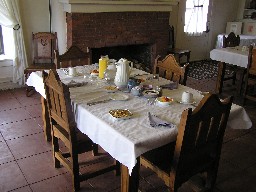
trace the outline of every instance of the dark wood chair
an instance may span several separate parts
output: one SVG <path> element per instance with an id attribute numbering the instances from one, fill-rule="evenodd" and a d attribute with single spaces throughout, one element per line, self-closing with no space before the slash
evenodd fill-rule
<path id="1" fill-rule="evenodd" d="M 238 67 L 234 65 L 229 64 L 225 64 L 225 72 L 222 81 L 222 85 L 224 81 L 232 80 L 232 84 L 235 85 L 237 73 Z M 230 47 L 234 47 L 239 46 L 240 42 L 240 36 L 238 35 L 236 36 L 234 32 L 231 32 L 226 38 L 224 34 L 223 37 L 223 48 Z"/>
<path id="2" fill-rule="evenodd" d="M 187 85 L 186 84 L 188 69 L 188 64 L 186 64 L 182 67 L 178 64 L 174 56 L 175 55 L 169 54 L 162 60 L 160 60 L 161 56 L 157 56 L 156 60 L 155 58 L 154 70 L 153 68 L 154 73 L 159 73 L 159 76 L 166 78 L 166 79 L 178 82 L 183 85 Z"/>
<path id="3" fill-rule="evenodd" d="M 179 64 L 182 65 L 180 61 L 181 57 L 186 56 L 187 60 L 186 62 L 189 63 L 190 57 L 190 52 L 192 51 L 185 49 L 180 49 L 175 47 L 174 29 L 174 28 L 175 27 L 171 26 L 169 28 L 169 47 L 167 51 L 167 54 L 173 54 L 177 59 Z"/>
<path id="4" fill-rule="evenodd" d="M 64 84 L 60 80 L 56 70 L 50 70 L 49 75 L 43 71 L 44 81 L 46 93 L 46 97 L 50 120 L 52 133 L 52 142 L 54 162 L 55 167 L 59 168 L 61 164 L 66 167 L 72 176 L 74 190 L 76 191 L 80 189 L 80 182 L 99 175 L 105 173 L 109 171 L 116 170 L 119 175 L 120 166 L 118 162 L 117 163 L 104 168 L 101 168 L 93 172 L 94 171 L 87 172 L 82 174 L 79 172 L 78 155 L 84 152 L 93 151 L 96 156 L 98 150 L 98 146 L 90 140 L 88 136 L 79 131 L 76 126 L 74 115 L 71 104 L 69 88 Z M 64 151 L 61 151 L 59 145 L 60 142 L 65 145 Z"/>
<path id="5" fill-rule="evenodd" d="M 32 51 L 33 63 L 27 67 L 24 71 L 25 79 L 26 80 L 31 73 L 36 71 L 40 71 L 52 69 L 56 68 L 55 64 L 54 63 L 54 50 L 57 50 L 57 33 L 43 32 L 39 32 L 37 33 L 32 33 Z M 29 96 L 34 93 L 34 88 L 32 87 L 27 87 L 26 91 L 26 95 Z"/>
<path id="6" fill-rule="evenodd" d="M 82 51 L 79 47 L 75 46 L 71 46 L 64 54 L 60 55 L 59 56 L 59 51 L 57 50 L 54 51 L 55 58 L 54 59 L 54 63 L 56 64 L 57 68 L 64 68 L 78 66 L 89 65 L 90 63 L 90 53 L 86 53 Z"/>
<path id="7" fill-rule="evenodd" d="M 198 106 L 193 110 L 190 108 L 184 111 L 183 111 L 178 129 L 178 134 L 174 151 L 165 151 L 165 157 L 160 162 L 159 158 L 154 158 L 150 155 L 151 151 L 141 156 L 140 163 L 144 166 L 153 170 L 165 183 L 169 187 L 169 191 L 174 192 L 193 176 L 202 173 L 206 173 L 205 183 L 205 187 L 212 191 L 217 177 L 218 168 L 224 134 L 232 103 L 233 97 L 230 97 L 221 102 L 216 94 L 207 94 L 200 102 Z"/>
<path id="8" fill-rule="evenodd" d="M 246 100 L 249 100 L 256 101 L 256 48 L 253 48 L 253 46 L 250 46 L 249 49 L 248 64 L 246 72 L 245 81 L 244 80 L 245 86 L 243 96 L 243 104 L 245 104 Z"/>

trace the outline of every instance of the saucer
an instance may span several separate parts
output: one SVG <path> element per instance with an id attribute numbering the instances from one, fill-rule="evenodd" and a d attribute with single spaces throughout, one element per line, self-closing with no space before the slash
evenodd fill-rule
<path id="1" fill-rule="evenodd" d="M 178 101 L 178 103 L 183 104 L 191 105 L 192 104 L 196 104 L 197 103 L 194 99 L 192 102 L 188 102 Z"/>

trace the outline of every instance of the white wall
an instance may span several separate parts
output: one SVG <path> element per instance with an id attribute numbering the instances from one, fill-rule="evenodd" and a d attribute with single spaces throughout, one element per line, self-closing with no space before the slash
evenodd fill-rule
<path id="1" fill-rule="evenodd" d="M 26 49 L 28 58 L 28 63 L 29 65 L 32 61 L 32 32 L 36 33 L 37 32 L 49 32 L 50 30 L 50 24 L 49 7 L 48 0 L 20 0 L 20 11 L 24 36 Z"/>
<path id="2" fill-rule="evenodd" d="M 173 6 L 173 10 L 170 16 L 170 24 L 175 26 L 176 47 L 185 48 L 189 48 L 191 51 L 191 60 L 196 60 L 209 58 L 209 52 L 215 45 L 217 34 L 225 32 L 226 23 L 229 21 L 233 21 L 237 19 L 238 8 L 237 3 L 241 4 L 240 0 L 211 0 L 213 4 L 212 16 L 210 18 L 211 23 L 210 30 L 210 34 L 205 34 L 200 38 L 190 38 L 186 37 L 183 31 L 184 22 L 183 20 L 185 0 L 180 0 L 179 5 Z M 49 13 L 48 0 L 20 0 L 21 4 L 21 15 L 23 24 L 23 28 L 25 39 L 26 48 L 29 60 L 31 62 L 31 37 L 32 32 L 49 31 L 50 29 Z M 58 38 L 58 47 L 61 54 L 65 52 L 67 47 L 66 26 L 66 14 L 63 10 L 63 4 L 58 2 L 60 0 L 51 0 L 52 5 L 52 32 L 57 32 Z"/>
<path id="3" fill-rule="evenodd" d="M 58 0 L 52 0 L 51 4 L 52 10 L 52 30 L 53 32 L 57 32 L 58 41 L 58 45 L 59 53 L 62 54 L 67 50 L 67 31 L 66 18 L 66 14 L 63 10 L 63 5 L 61 2 L 60 4 Z"/>
<path id="4" fill-rule="evenodd" d="M 176 37 L 175 35 L 176 43 L 176 47 L 179 48 L 187 49 L 191 50 L 191 61 L 195 60 L 208 59 L 209 57 L 209 53 L 215 46 L 217 38 L 217 35 L 221 33 L 225 33 L 226 25 L 227 21 L 235 21 L 237 17 L 238 9 L 237 5 L 241 0 L 209 0 L 212 7 L 209 18 L 210 24 L 210 33 L 205 33 L 199 37 L 191 37 L 187 36 L 184 32 L 184 22 L 185 8 L 186 0 L 180 0 L 179 5 L 173 8 L 177 10 L 171 13 L 170 24 L 175 26 L 176 32 Z"/>

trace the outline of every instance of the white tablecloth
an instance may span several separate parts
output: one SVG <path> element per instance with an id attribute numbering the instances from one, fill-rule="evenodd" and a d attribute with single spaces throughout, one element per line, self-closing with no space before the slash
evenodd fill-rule
<path id="1" fill-rule="evenodd" d="M 231 47 L 227 48 L 222 48 L 214 49 L 211 51 L 210 52 L 210 58 L 213 60 L 219 61 L 242 67 L 247 68 L 248 62 L 248 51 L 242 51 L 242 47 Z"/>
<path id="2" fill-rule="evenodd" d="M 256 43 L 256 36 L 252 35 L 239 35 L 240 37 L 240 46 L 248 46 L 254 43 Z M 216 48 L 222 48 L 223 46 L 223 35 L 225 35 L 227 38 L 228 34 L 220 34 L 217 37 Z"/>
<path id="3" fill-rule="evenodd" d="M 113 157 L 128 168 L 131 174 L 132 170 L 136 163 L 136 158 L 148 151 L 176 140 L 177 128 L 158 127 L 156 128 L 150 126 L 148 119 L 148 114 L 149 110 L 153 114 L 165 120 L 178 125 L 182 111 L 189 107 L 194 107 L 190 105 L 185 105 L 175 102 L 168 107 L 161 107 L 147 104 L 147 99 L 142 97 L 135 97 L 126 92 L 121 94 L 127 94 L 129 97 L 128 101 L 112 101 L 91 106 L 88 106 L 86 103 L 93 100 L 96 98 L 100 99 L 109 97 L 109 95 L 114 93 L 106 93 L 104 89 L 98 87 L 102 85 L 99 83 L 97 87 L 93 81 L 84 87 L 70 88 L 71 98 L 75 115 L 77 126 L 82 132 L 86 134 L 96 143 L 97 143 Z M 241 106 L 233 105 L 228 123 L 228 126 L 237 129 L 246 129 L 250 128 L 252 124 L 245 110 Z M 182 93 L 186 90 L 192 91 L 195 101 L 199 102 L 202 97 L 197 91 L 187 87 L 179 85 L 178 89 L 172 90 L 164 90 L 162 94 L 171 96 L 176 100 L 180 100 Z M 108 112 L 112 109 L 129 109 L 133 114 L 132 119 L 116 121 L 112 118 Z M 31 86 L 38 86 L 37 90 L 43 91 L 42 90 L 42 78 L 35 78 L 36 76 L 40 77 L 39 71 L 31 74 L 26 83 Z M 60 78 L 65 82 L 69 82 L 71 78 L 65 76 L 63 72 L 59 71 Z M 162 79 L 158 82 L 154 80 L 153 84 L 164 84 L 168 82 L 167 80 Z M 83 77 L 75 77 L 75 81 L 84 81 Z M 146 73 L 141 71 L 136 70 L 132 73 Z"/>

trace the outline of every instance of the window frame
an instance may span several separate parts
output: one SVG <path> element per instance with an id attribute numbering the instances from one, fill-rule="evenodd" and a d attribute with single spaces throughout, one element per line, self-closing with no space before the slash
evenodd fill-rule
<path id="1" fill-rule="evenodd" d="M 3 36 L 2 30 L 2 26 L 0 24 L 0 55 L 4 55 L 5 54 L 4 49 Z"/>

